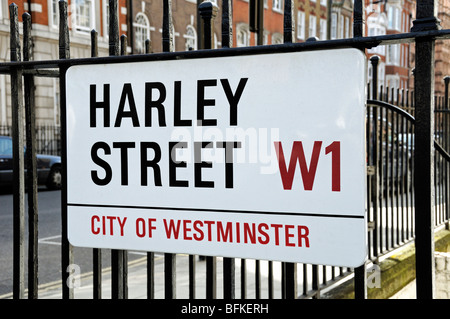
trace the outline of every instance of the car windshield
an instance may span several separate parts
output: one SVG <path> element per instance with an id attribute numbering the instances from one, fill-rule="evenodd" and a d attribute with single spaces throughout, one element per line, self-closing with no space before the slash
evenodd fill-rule
<path id="1" fill-rule="evenodd" d="M 10 139 L 0 138 L 0 155 L 11 155 L 12 153 L 12 142 Z"/>

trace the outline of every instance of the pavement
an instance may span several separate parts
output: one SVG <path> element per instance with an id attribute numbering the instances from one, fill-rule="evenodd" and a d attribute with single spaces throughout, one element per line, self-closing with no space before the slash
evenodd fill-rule
<path id="1" fill-rule="evenodd" d="M 147 299 L 147 286 L 146 282 L 147 274 L 147 261 L 146 257 L 142 257 L 129 262 L 128 271 L 128 299 Z M 177 264 L 176 279 L 176 299 L 189 299 L 189 292 L 188 255 L 182 255 L 178 254 L 176 260 Z M 74 282 L 74 299 L 93 299 L 93 277 L 92 273 L 85 273 L 78 277 Z M 164 259 L 162 254 L 155 254 L 155 299 L 164 299 Z M 196 299 L 202 299 L 206 298 L 206 261 L 196 261 Z M 39 299 L 62 299 L 61 281 L 57 281 L 50 283 L 41 285 L 38 294 Z M 255 283 L 255 260 L 246 260 L 247 276 L 247 298 L 251 299 L 255 297 L 254 291 Z M 105 268 L 102 274 L 102 299 L 111 299 L 111 268 Z M 412 281 L 400 291 L 389 299 L 416 299 L 416 293 L 415 281 Z M 274 299 L 281 299 L 281 263 L 273 262 L 274 276 Z M 268 298 L 267 287 L 268 283 L 267 279 L 264 275 L 267 271 L 268 263 L 264 261 L 260 261 L 261 275 L 261 298 L 264 299 Z M 223 262 L 222 258 L 217 257 L 217 299 L 223 298 L 223 294 L 222 289 L 223 285 L 222 270 Z M 236 298 L 240 298 L 240 260 L 236 258 Z M 0 296 L 0 299 L 5 299 L 12 298 L 12 294 Z M 298 276 L 303 275 L 298 272 Z"/>
<path id="2" fill-rule="evenodd" d="M 404 287 L 398 292 L 388 299 L 416 299 L 416 281 L 414 280 L 412 281 Z"/>

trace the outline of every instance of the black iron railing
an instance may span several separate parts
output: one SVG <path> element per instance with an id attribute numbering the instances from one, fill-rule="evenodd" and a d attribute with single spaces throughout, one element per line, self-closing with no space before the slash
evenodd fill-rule
<path id="1" fill-rule="evenodd" d="M 346 48 L 370 49 L 377 46 L 401 43 L 416 43 L 415 95 L 402 93 L 395 103 L 389 103 L 376 87 L 370 87 L 367 105 L 367 144 L 368 186 L 367 201 L 369 228 L 369 259 L 376 263 L 380 256 L 415 238 L 417 250 L 418 297 L 429 297 L 432 293 L 430 288 L 431 254 L 433 247 L 431 230 L 437 225 L 448 222 L 448 149 L 448 94 L 438 103 L 435 113 L 432 81 L 434 64 L 433 50 L 435 39 L 450 39 L 450 30 L 439 30 L 439 24 L 434 15 L 435 2 L 431 0 L 419 1 L 417 7 L 417 19 L 412 32 L 392 35 L 364 37 L 363 1 L 355 0 L 353 38 L 325 41 L 312 40 L 302 43 L 292 43 L 293 20 L 292 15 L 294 1 L 284 0 L 284 44 L 241 48 L 232 48 L 232 0 L 222 1 L 222 49 L 211 50 L 212 39 L 211 26 L 218 9 L 210 2 L 203 2 L 198 9 L 203 20 L 202 47 L 206 49 L 196 51 L 172 52 L 173 35 L 171 1 L 163 0 L 164 15 L 162 29 L 163 53 L 126 56 L 126 36 L 119 38 L 117 0 L 110 0 L 109 57 L 96 57 L 96 32 L 92 31 L 92 58 L 71 59 L 68 21 L 67 2 L 60 1 L 59 60 L 28 61 L 30 30 L 30 16 L 24 13 L 24 61 L 21 61 L 17 5 L 10 5 L 11 27 L 11 61 L 0 65 L 0 72 L 11 76 L 12 115 L 13 121 L 11 132 L 14 142 L 15 171 L 14 198 L 14 298 L 23 298 L 25 290 L 24 196 L 25 182 L 20 176 L 25 160 L 22 150 L 25 142 L 32 150 L 30 157 L 39 150 L 37 133 L 33 130 L 35 118 L 33 103 L 33 76 L 52 76 L 60 79 L 61 95 L 61 145 L 63 164 L 67 156 L 65 141 L 65 74 L 68 67 L 73 65 L 200 58 Z M 282 298 L 319 298 L 321 289 L 352 273 L 353 269 L 330 266 L 282 263 Z M 29 215 L 32 222 L 29 230 L 28 285 L 28 298 L 38 298 L 37 266 L 37 210 L 32 207 L 36 197 L 35 169 L 31 171 L 27 180 L 29 195 Z M 69 275 L 67 268 L 75 262 L 72 248 L 67 239 L 67 189 L 63 186 L 61 214 L 62 229 L 61 264 L 63 298 L 74 298 L 73 289 L 66 284 Z M 112 250 L 112 298 L 127 298 L 127 251 Z M 247 294 L 246 260 L 241 260 L 241 295 L 235 294 L 235 258 L 224 258 L 224 298 L 245 298 Z M 176 298 L 176 254 L 164 254 L 165 299 Z M 206 257 L 206 297 L 216 298 L 216 257 Z M 102 298 L 101 274 L 101 250 L 93 249 L 94 298 Z M 355 298 L 366 298 L 366 265 L 355 269 Z M 155 295 L 154 252 L 148 252 L 147 296 L 152 299 Z M 197 261 L 195 256 L 189 256 L 189 296 L 195 299 L 195 274 Z M 255 297 L 261 297 L 261 261 L 255 261 Z M 273 263 L 268 263 L 268 297 L 273 297 L 274 284 Z M 437 146 L 436 150 L 430 136 L 435 136 Z M 26 131 L 20 119 L 26 117 Z M 378 83 L 374 74 L 372 83 Z M 22 93 L 22 81 L 26 87 Z M 63 177 L 67 173 L 64 164 Z M 413 169 L 421 166 L 420 172 Z"/>

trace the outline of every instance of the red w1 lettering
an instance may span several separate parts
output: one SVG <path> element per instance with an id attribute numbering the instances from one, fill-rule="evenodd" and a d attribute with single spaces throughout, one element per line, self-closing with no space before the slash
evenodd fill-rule
<path id="1" fill-rule="evenodd" d="M 300 141 L 294 141 L 293 144 L 288 168 L 286 167 L 286 163 L 282 145 L 282 142 L 274 142 L 282 182 L 284 190 L 291 190 L 297 162 L 299 163 L 304 189 L 308 191 L 312 191 L 322 145 L 322 141 L 315 141 L 313 147 L 312 155 L 309 165 L 307 165 L 302 142 Z M 340 192 L 341 186 L 340 161 L 340 141 L 335 141 L 325 148 L 325 155 L 331 154 L 331 161 L 332 165 L 331 170 L 332 173 L 331 180 L 332 191 Z"/>

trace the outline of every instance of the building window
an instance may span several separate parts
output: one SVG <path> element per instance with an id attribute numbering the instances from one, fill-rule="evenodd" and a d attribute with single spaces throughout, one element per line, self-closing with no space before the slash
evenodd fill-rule
<path id="1" fill-rule="evenodd" d="M 401 11 L 400 7 L 396 6 L 389 6 L 388 9 L 388 28 L 396 30 L 401 31 Z"/>
<path id="2" fill-rule="evenodd" d="M 272 36 L 272 44 L 283 44 L 284 40 L 283 39 L 283 35 L 279 33 L 274 33 Z"/>
<path id="3" fill-rule="evenodd" d="M 191 50 L 196 50 L 197 48 L 197 38 L 195 29 L 192 25 L 188 25 L 186 29 L 186 33 L 184 36 L 186 42 L 185 43 L 185 47 L 186 51 Z"/>
<path id="4" fill-rule="evenodd" d="M 315 37 L 316 35 L 316 16 L 310 15 L 309 18 L 309 37 Z"/>
<path id="5" fill-rule="evenodd" d="M 236 43 L 238 47 L 242 47 L 249 46 L 249 30 L 247 25 L 244 25 L 242 24 L 237 26 L 236 37 Z"/>
<path id="6" fill-rule="evenodd" d="M 322 40 L 326 40 L 327 38 L 327 20 L 325 19 L 320 19 L 320 39 Z"/>
<path id="7" fill-rule="evenodd" d="M 90 32 L 94 27 L 95 23 L 95 19 L 94 0 L 75 0 L 75 18 L 74 20 L 75 30 L 82 32 Z"/>
<path id="8" fill-rule="evenodd" d="M 300 39 L 305 39 L 305 12 L 301 11 L 298 11 L 297 22 L 297 38 Z"/>
<path id="9" fill-rule="evenodd" d="M 349 38 L 350 36 L 350 31 L 349 18 L 347 17 L 345 17 L 345 38 Z"/>
<path id="10" fill-rule="evenodd" d="M 135 32 L 135 39 L 136 49 L 137 53 L 145 53 L 145 43 L 147 39 L 150 40 L 150 24 L 148 19 L 146 15 L 145 14 L 140 12 L 136 16 L 136 17 L 135 21 L 133 25 Z"/>
<path id="11" fill-rule="evenodd" d="M 339 17 L 339 37 L 340 39 L 344 38 L 344 18 L 341 14 Z"/>
<path id="12" fill-rule="evenodd" d="M 392 44 L 394 45 L 389 45 L 388 47 L 387 64 L 394 65 L 399 65 L 400 59 L 400 44 Z"/>
<path id="13" fill-rule="evenodd" d="M 273 0 L 273 11 L 282 12 L 282 0 Z"/>
<path id="14" fill-rule="evenodd" d="M 336 39 L 337 37 L 337 13 L 332 13 L 331 18 L 331 33 L 330 35 L 331 39 Z"/>
<path id="15" fill-rule="evenodd" d="M 59 23 L 59 7 L 58 0 L 50 0 L 49 3 L 50 12 L 49 15 L 49 26 L 56 27 L 58 27 Z"/>

